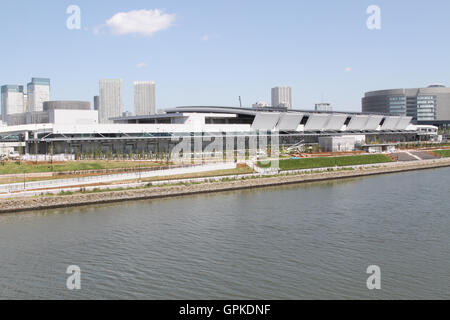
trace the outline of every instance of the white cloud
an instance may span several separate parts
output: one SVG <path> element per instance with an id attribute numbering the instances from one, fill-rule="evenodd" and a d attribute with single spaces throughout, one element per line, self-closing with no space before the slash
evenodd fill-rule
<path id="1" fill-rule="evenodd" d="M 111 32 L 117 35 L 138 34 L 145 36 L 150 36 L 159 31 L 166 30 L 172 25 L 175 20 L 175 14 L 167 14 L 158 9 L 152 10 L 135 10 L 127 12 L 120 12 L 116 14 L 108 20 L 106 22 L 104 26 L 110 28 Z M 94 30 L 94 34 L 98 34 L 103 25 Z"/>
<path id="2" fill-rule="evenodd" d="M 148 64 L 144 62 L 140 62 L 142 63 L 139 63 L 135 66 L 138 68 L 144 68 L 148 67 Z"/>
<path id="3" fill-rule="evenodd" d="M 345 72 L 351 72 L 352 70 L 352 68 L 350 67 L 346 67 L 345 70 Z"/>
<path id="4" fill-rule="evenodd" d="M 205 36 L 202 36 L 201 40 L 204 41 L 208 41 L 209 40 L 209 36 L 207 35 L 203 35 Z"/>

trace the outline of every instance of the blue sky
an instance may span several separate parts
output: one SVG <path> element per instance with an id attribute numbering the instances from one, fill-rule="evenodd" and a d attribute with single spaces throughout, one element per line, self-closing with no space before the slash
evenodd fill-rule
<path id="1" fill-rule="evenodd" d="M 360 110 L 361 98 L 365 91 L 388 88 L 425 86 L 435 82 L 450 85 L 450 18 L 450 0 L 410 1 L 403 0 L 277 1 L 261 1 L 239 0 L 143 1 L 139 0 L 117 1 L 96 0 L 46 1 L 15 0 L 2 3 L 0 14 L 0 34 L 2 45 L 0 52 L 0 84 L 25 84 L 33 77 L 49 77 L 52 81 L 52 99 L 75 99 L 92 101 L 92 97 L 98 93 L 98 81 L 102 78 L 122 78 L 124 82 L 124 104 L 126 110 L 133 110 L 133 80 L 154 80 L 157 84 L 157 104 L 160 109 L 182 105 L 238 105 L 238 95 L 242 96 L 244 105 L 248 106 L 259 100 L 270 102 L 270 88 L 277 85 L 289 85 L 293 87 L 294 104 L 296 108 L 310 109 L 323 98 L 338 110 Z M 148 10 L 161 9 L 161 19 L 170 18 L 163 29 L 150 35 L 141 33 L 119 34 L 106 22 L 117 14 L 143 9 Z M 381 30 L 370 30 L 366 27 L 367 7 L 374 4 L 381 8 Z M 69 16 L 66 12 L 68 5 L 78 5 L 81 9 L 81 30 L 68 30 L 65 23 Z M 100 27 L 100 32 L 96 34 L 93 30 Z"/>

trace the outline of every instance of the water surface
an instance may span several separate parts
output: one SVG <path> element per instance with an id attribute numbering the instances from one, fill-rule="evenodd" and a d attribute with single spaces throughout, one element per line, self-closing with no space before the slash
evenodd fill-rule
<path id="1" fill-rule="evenodd" d="M 6 215 L 0 216 L 0 299 L 286 299 L 450 299 L 450 205 L 448 201 L 450 169 L 429 170 L 344 180 L 166 199 Z M 366 286 L 366 268 L 370 265 L 380 265 L 382 272 L 382 291 L 369 291 Z M 80 265 L 82 289 L 78 291 L 66 290 L 66 268 L 70 265 Z"/>

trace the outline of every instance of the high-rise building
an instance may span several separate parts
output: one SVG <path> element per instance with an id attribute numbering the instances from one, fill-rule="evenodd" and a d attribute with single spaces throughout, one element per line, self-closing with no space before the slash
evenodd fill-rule
<path id="1" fill-rule="evenodd" d="M 121 117 L 123 109 L 122 90 L 122 79 L 100 79 L 99 112 L 99 123 L 114 123 L 109 118 L 117 117 Z"/>
<path id="2" fill-rule="evenodd" d="M 23 98 L 24 96 L 24 108 L 25 112 L 30 109 L 29 108 L 28 102 L 29 104 L 28 98 L 28 94 L 24 93 Z"/>
<path id="3" fill-rule="evenodd" d="M 17 85 L 6 85 L 1 87 L 1 112 L 3 124 L 8 122 L 8 115 L 17 114 L 26 112 L 25 106 L 24 91 L 24 87 Z"/>
<path id="4" fill-rule="evenodd" d="M 152 115 L 156 114 L 156 106 L 155 87 L 155 83 L 150 81 L 135 81 L 134 84 L 134 100 L 135 114 L 139 116 L 142 115 Z"/>
<path id="5" fill-rule="evenodd" d="M 442 85 L 432 85 L 426 88 L 400 89 L 396 89 L 367 92 L 362 100 L 362 112 L 382 113 L 400 116 L 411 116 L 416 121 L 450 120 L 450 89 Z"/>
<path id="6" fill-rule="evenodd" d="M 94 96 L 94 102 L 93 107 L 94 105 L 94 110 L 98 111 L 99 109 L 99 96 Z"/>
<path id="7" fill-rule="evenodd" d="M 32 78 L 32 80 L 27 86 L 28 102 L 28 106 L 27 112 L 38 112 L 43 111 L 43 103 L 50 100 L 50 79 L 46 78 Z"/>
<path id="8" fill-rule="evenodd" d="M 280 107 L 290 109 L 292 109 L 292 87 L 288 87 L 284 86 L 286 87 L 278 87 L 272 88 L 272 107 Z"/>

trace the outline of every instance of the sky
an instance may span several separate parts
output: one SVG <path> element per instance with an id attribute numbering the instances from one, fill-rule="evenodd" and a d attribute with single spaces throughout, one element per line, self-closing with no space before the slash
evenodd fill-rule
<path id="1" fill-rule="evenodd" d="M 92 101 L 94 95 L 98 95 L 99 80 L 103 78 L 122 78 L 124 94 L 124 110 L 133 111 L 133 81 L 146 80 L 156 81 L 157 107 L 161 109 L 178 106 L 197 105 L 239 106 L 238 96 L 242 96 L 243 105 L 248 108 L 257 101 L 270 101 L 270 89 L 275 86 L 288 85 L 292 87 L 294 109 L 312 109 L 315 103 L 328 102 L 338 111 L 361 111 L 361 97 L 367 91 L 392 88 L 421 87 L 436 83 L 450 85 L 450 18 L 450 0 L 413 1 L 399 0 L 317 0 L 313 1 L 293 0 L 266 1 L 262 0 L 182 0 L 149 1 L 139 0 L 116 1 L 112 0 L 46 0 L 40 1 L 17 0 L 3 2 L 0 13 L 0 84 L 26 84 L 33 77 L 47 77 L 51 79 L 51 100 L 77 100 Z M 366 12 L 370 4 L 380 7 L 380 29 L 368 29 L 367 20 L 373 15 Z M 71 4 L 80 7 L 80 29 L 69 29 L 66 21 L 73 16 L 66 11 Z"/>

